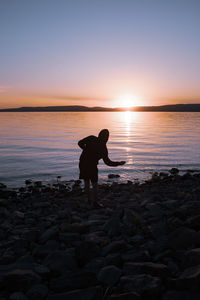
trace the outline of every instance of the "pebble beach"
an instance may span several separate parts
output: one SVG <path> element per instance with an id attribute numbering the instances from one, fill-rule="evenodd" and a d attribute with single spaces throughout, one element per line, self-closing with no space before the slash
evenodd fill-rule
<path id="1" fill-rule="evenodd" d="M 200 172 L 188 172 L 183 175 L 179 175 L 179 169 L 173 168 L 167 173 L 154 173 L 151 179 L 143 183 L 133 182 L 105 184 L 99 185 L 99 201 L 105 207 L 98 209 L 91 207 L 88 203 L 79 180 L 71 182 L 71 186 L 61 181 L 51 186 L 45 185 L 41 182 L 26 182 L 26 186 L 16 189 L 9 189 L 4 185 L 0 183 L 0 300 L 38 300 L 42 299 L 55 300 L 103 300 L 110 299 L 126 300 L 131 299 L 136 300 L 195 300 L 200 299 Z"/>

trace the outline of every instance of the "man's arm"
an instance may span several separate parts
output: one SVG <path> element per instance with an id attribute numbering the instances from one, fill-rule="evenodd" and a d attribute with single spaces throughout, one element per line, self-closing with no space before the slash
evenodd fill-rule
<path id="1" fill-rule="evenodd" d="M 103 156 L 103 160 L 105 164 L 109 166 L 114 167 L 121 165 L 124 165 L 125 163 L 125 161 L 113 161 L 109 159 L 108 154 L 108 150 L 106 149 L 104 154 Z"/>

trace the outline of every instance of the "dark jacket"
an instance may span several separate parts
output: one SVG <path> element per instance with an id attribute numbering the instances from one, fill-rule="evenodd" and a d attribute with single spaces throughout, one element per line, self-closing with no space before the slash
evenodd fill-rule
<path id="1" fill-rule="evenodd" d="M 119 162 L 115 162 L 110 160 L 108 156 L 108 151 L 106 145 L 106 143 L 102 142 L 98 137 L 91 135 L 79 141 L 78 144 L 81 149 L 83 149 L 82 153 L 80 157 L 80 163 L 88 164 L 97 165 L 99 160 L 102 159 L 103 159 L 104 163 L 109 166 L 118 166 L 119 164 Z"/>

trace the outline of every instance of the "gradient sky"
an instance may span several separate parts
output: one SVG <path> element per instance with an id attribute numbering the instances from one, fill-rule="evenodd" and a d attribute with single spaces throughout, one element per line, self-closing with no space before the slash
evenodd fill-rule
<path id="1" fill-rule="evenodd" d="M 134 101 L 133 105 L 159 105 L 173 103 L 200 103 L 200 0 L 37 0 L 0 0 L 0 108 L 26 106 L 63 105 L 118 106 L 123 99 L 123 95 L 132 95 Z"/>

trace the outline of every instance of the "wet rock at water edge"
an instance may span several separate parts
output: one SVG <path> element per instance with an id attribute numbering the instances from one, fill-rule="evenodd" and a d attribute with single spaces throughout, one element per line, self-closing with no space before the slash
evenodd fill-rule
<path id="1" fill-rule="evenodd" d="M 179 169 L 177 168 L 171 168 L 171 170 L 169 172 L 173 175 L 177 175 L 179 173 Z"/>
<path id="2" fill-rule="evenodd" d="M 108 174 L 108 178 L 110 179 L 119 178 L 121 176 L 118 174 Z"/>
<path id="3" fill-rule="evenodd" d="M 26 179 L 28 180 L 25 180 L 25 184 L 28 185 L 30 185 L 34 182 L 30 179 Z"/>
<path id="4" fill-rule="evenodd" d="M 42 181 L 36 181 L 35 183 L 34 181 L 34 186 L 37 187 L 42 187 Z"/>
<path id="5" fill-rule="evenodd" d="M 0 184 L 0 190 L 3 189 L 7 188 L 7 186 L 5 184 L 1 183 Z"/>

